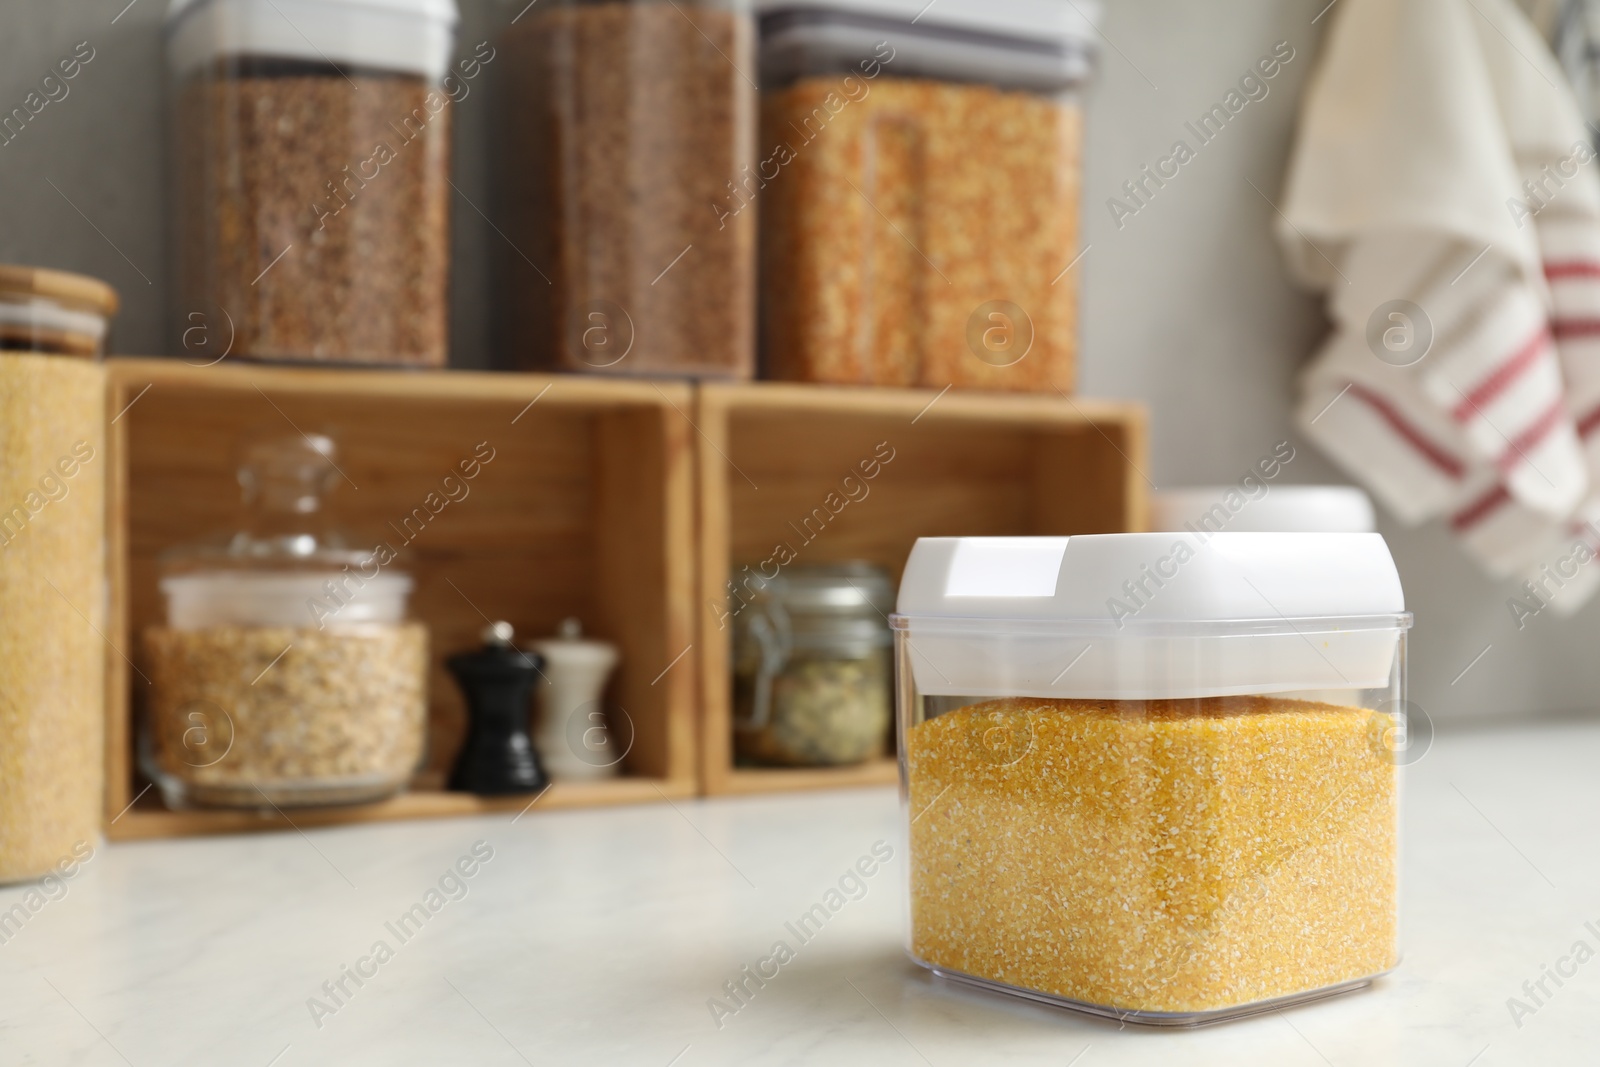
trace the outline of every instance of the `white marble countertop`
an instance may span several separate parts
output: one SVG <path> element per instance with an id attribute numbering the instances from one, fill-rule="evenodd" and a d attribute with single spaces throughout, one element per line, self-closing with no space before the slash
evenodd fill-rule
<path id="1" fill-rule="evenodd" d="M 249 836 L 101 846 L 81 870 L 0 944 L 0 1065 L 226 1065 L 591 1064 L 688 1067 L 713 1064 L 1148 1065 L 1477 1065 L 1594 1063 L 1600 1030 L 1600 963 L 1586 959 L 1530 1013 L 1514 1020 L 1506 1002 L 1583 940 L 1600 950 L 1600 855 L 1600 722 L 1444 735 L 1409 773 L 1404 820 L 1404 964 L 1370 990 L 1285 1012 L 1187 1032 L 1128 1028 L 940 982 L 901 954 L 902 881 L 897 802 L 891 789 L 706 802 Z M 785 930 L 881 840 L 898 853 L 720 1029 L 707 1004 L 744 965 L 756 965 Z M 430 900 L 427 894 L 473 846 L 490 857 Z M 370 974 L 334 999 L 322 988 L 348 965 Z M 16 887 L 0 890 L 0 912 L 25 897 Z M 429 918 L 394 926 L 415 903 Z M 381 962 L 368 955 L 380 939 L 393 953 Z"/>

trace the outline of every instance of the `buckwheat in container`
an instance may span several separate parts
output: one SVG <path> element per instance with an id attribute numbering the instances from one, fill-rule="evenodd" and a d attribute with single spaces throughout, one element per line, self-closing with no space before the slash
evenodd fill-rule
<path id="1" fill-rule="evenodd" d="M 190 363 L 213 363 L 228 355 L 255 360 L 441 366 L 447 361 L 451 124 L 455 106 L 472 92 L 472 80 L 494 55 L 486 44 L 451 68 L 456 0 L 170 0 L 165 27 L 166 56 L 171 84 L 171 204 L 176 264 L 175 336 Z"/>
<path id="2" fill-rule="evenodd" d="M 909 838 L 909 954 L 940 976 L 1086 1012 L 1157 1025 L 1191 1025 L 1258 1012 L 1364 985 L 1397 964 L 1398 766 L 1405 761 L 1405 638 L 1411 622 L 1387 546 L 1378 534 L 1162 533 L 1023 538 L 922 538 L 903 574 L 894 626 L 902 784 Z"/>

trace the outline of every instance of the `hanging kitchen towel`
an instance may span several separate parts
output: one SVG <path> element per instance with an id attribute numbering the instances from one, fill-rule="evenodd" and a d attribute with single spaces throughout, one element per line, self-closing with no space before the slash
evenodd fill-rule
<path id="1" fill-rule="evenodd" d="M 1541 37 L 1511 0 L 1340 0 L 1304 103 L 1277 232 L 1295 274 L 1325 294 L 1336 330 L 1303 374 L 1299 421 L 1304 431 L 1409 524 L 1444 517 L 1472 555 L 1496 576 L 1524 575 L 1538 604 L 1573 611 L 1600 582 L 1600 566 L 1581 567 L 1600 547 L 1600 190 L 1593 147 L 1564 77 Z"/>

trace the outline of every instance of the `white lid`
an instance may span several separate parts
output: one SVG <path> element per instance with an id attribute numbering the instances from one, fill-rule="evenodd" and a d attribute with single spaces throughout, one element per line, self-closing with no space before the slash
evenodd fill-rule
<path id="1" fill-rule="evenodd" d="M 898 21 L 919 28 L 948 28 L 1015 37 L 1068 47 L 1084 46 L 1092 42 L 1100 12 L 1100 0 L 1077 0 L 1072 4 L 1061 0 L 936 0 L 931 4 L 924 0 L 756 0 L 755 11 L 763 17 L 784 12 L 822 12 Z"/>
<path id="2" fill-rule="evenodd" d="M 1155 533 L 1026 538 L 921 538 L 914 547 L 902 576 L 894 627 L 907 631 L 917 685 L 924 693 L 969 696 L 1027 696 L 1135 699 L 1382 687 L 1388 684 L 1399 634 L 1410 625 L 1397 572 L 1382 536 L 1369 533 L 1227 533 Z"/>
<path id="3" fill-rule="evenodd" d="M 403 621 L 412 580 L 404 574 L 382 573 L 366 579 L 335 571 L 263 572 L 223 570 L 172 575 L 162 578 L 159 584 L 168 601 L 167 625 L 182 631 L 223 625 L 242 626 L 323 627 L 365 623 L 397 623 Z M 330 581 L 338 582 L 342 591 L 336 600 L 325 587 Z"/>
<path id="4" fill-rule="evenodd" d="M 442 78 L 449 68 L 455 26 L 459 17 L 455 0 L 170 0 L 166 21 L 168 63 L 172 73 L 180 77 L 223 56 L 248 55 L 291 59 L 422 75 L 432 81 Z"/>
<path id="5" fill-rule="evenodd" d="M 1363 490 L 1350 486 L 1269 486 L 1264 494 L 1252 496 L 1250 491 L 1238 485 L 1188 488 L 1156 492 L 1151 499 L 1151 529 L 1158 531 L 1194 530 L 1198 532 L 1275 532 L 1348 533 L 1371 532 L 1375 529 L 1375 512 L 1371 500 Z"/>
<path id="6" fill-rule="evenodd" d="M 27 332 L 57 331 L 91 339 L 96 347 L 103 345 L 108 329 L 108 320 L 104 314 L 66 306 L 48 298 L 34 299 L 12 299 L 8 295 L 0 298 L 0 326 L 18 327 Z"/>

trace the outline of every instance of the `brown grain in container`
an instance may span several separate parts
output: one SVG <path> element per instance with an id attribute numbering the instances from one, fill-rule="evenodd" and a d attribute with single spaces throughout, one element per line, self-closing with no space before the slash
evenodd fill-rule
<path id="1" fill-rule="evenodd" d="M 248 359 L 443 366 L 448 355 L 450 110 L 445 95 L 421 76 L 314 68 L 306 63 L 235 61 L 187 81 L 177 90 L 175 151 L 179 342 L 185 352 L 223 354 Z"/>
<path id="2" fill-rule="evenodd" d="M 748 378 L 754 366 L 756 212 L 733 212 L 725 205 L 743 167 L 752 162 L 756 112 L 754 30 L 748 15 L 698 2 L 557 3 L 533 10 L 504 36 L 508 139 L 501 184 L 511 246 L 503 256 L 509 280 L 505 327 L 518 366 L 594 372 Z"/>

